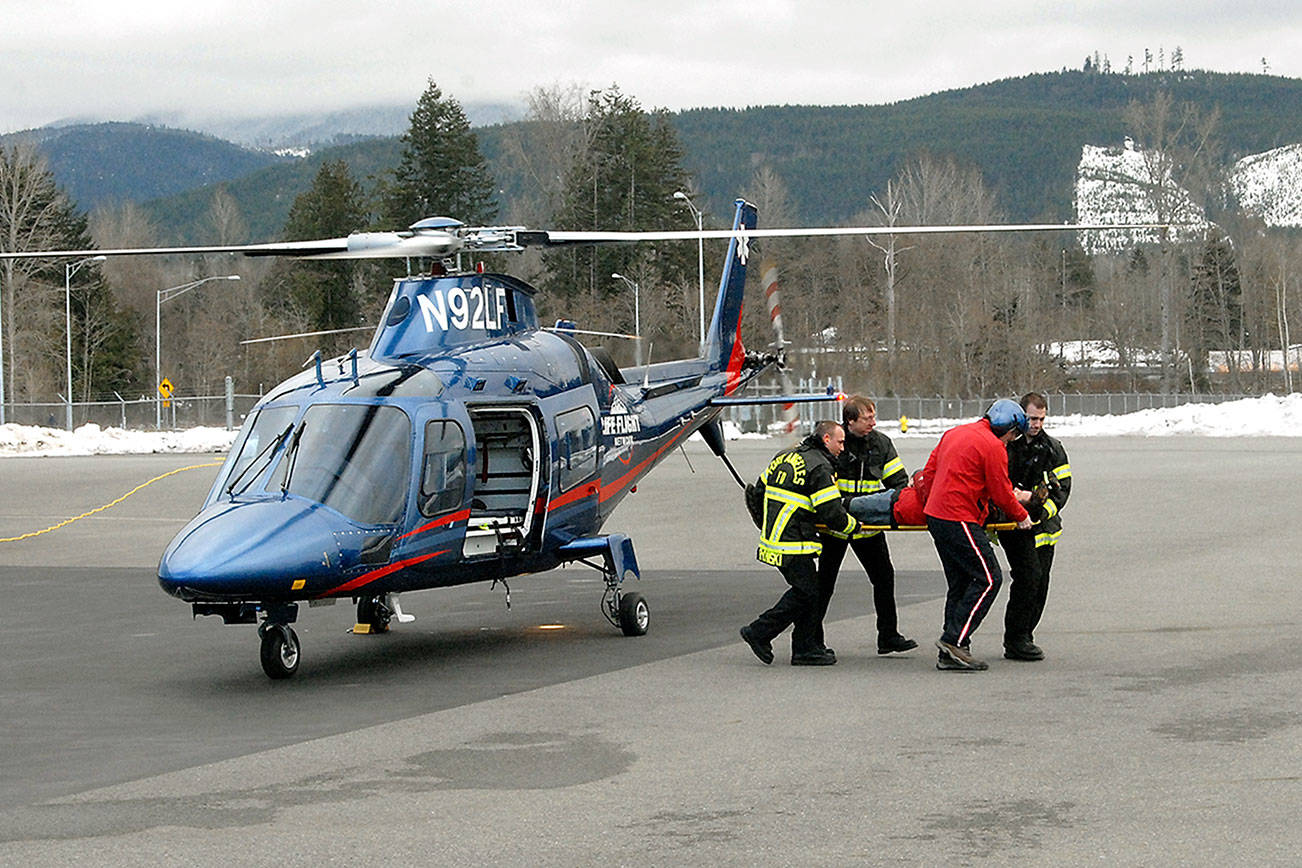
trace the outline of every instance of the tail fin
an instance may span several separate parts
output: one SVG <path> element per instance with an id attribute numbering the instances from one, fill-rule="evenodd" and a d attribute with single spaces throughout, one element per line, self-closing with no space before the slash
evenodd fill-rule
<path id="1" fill-rule="evenodd" d="M 733 238 L 730 242 L 721 280 L 719 293 L 708 334 L 704 354 L 711 371 L 726 371 L 729 375 L 724 394 L 730 394 L 740 384 L 740 375 L 744 354 L 740 333 L 749 244 L 746 239 Z M 756 207 L 743 200 L 737 199 L 733 230 L 753 230 L 757 224 Z"/>

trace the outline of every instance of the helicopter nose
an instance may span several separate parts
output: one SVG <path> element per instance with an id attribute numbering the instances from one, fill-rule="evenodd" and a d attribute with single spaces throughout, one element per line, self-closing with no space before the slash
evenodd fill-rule
<path id="1" fill-rule="evenodd" d="M 158 580 L 164 591 L 185 600 L 260 599 L 290 596 L 294 582 L 337 573 L 341 565 L 340 550 L 331 524 L 318 507 L 293 499 L 212 505 L 195 517 L 172 541 L 159 561 Z"/>

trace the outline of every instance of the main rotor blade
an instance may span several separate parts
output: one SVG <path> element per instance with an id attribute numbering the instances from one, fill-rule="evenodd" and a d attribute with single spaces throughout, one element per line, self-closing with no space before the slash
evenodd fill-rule
<path id="1" fill-rule="evenodd" d="M 239 253 L 251 256 L 283 256 L 312 257 L 340 250 L 347 250 L 347 238 L 310 241 L 241 245 L 98 249 L 0 252 L 0 259 L 77 258 L 100 256 L 166 255 L 173 254 L 191 255 Z"/>
<path id="2" fill-rule="evenodd" d="M 98 256 L 112 256 L 239 253 L 250 257 L 269 256 L 309 259 L 356 259 L 425 257 L 442 258 L 453 254 L 463 246 L 460 238 L 449 232 L 431 232 L 416 234 L 389 232 L 366 232 L 338 238 L 290 242 L 213 246 L 135 248 L 0 252 L 0 259 L 79 258 Z"/>
<path id="3" fill-rule="evenodd" d="M 1162 223 L 1136 223 L 1132 224 L 995 224 L 784 228 L 744 230 L 699 230 L 615 232 L 593 231 L 534 231 L 519 233 L 524 243 L 552 245 L 711 239 L 790 237 L 865 236 L 887 235 L 1010 232 L 1129 230 L 1166 228 L 1174 224 Z"/>

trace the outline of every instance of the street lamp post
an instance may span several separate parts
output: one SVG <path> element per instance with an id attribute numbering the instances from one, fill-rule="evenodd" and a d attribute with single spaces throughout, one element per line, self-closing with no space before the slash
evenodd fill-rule
<path id="1" fill-rule="evenodd" d="M 101 262 L 106 260 L 106 256 L 101 255 L 82 259 L 65 265 L 65 333 L 66 389 L 65 399 L 66 411 L 66 429 L 71 432 L 73 428 L 72 407 L 72 377 L 71 344 L 70 291 L 70 284 L 71 278 L 82 266 L 92 262 Z"/>
<path id="2" fill-rule="evenodd" d="M 698 263 L 700 344 L 703 349 L 705 343 L 704 300 L 703 238 L 698 238 Z M 683 201 L 690 209 L 696 221 L 698 232 L 703 230 L 703 214 L 694 204 L 688 195 L 682 191 L 677 191 L 673 194 L 673 198 Z"/>
<path id="3" fill-rule="evenodd" d="M 161 393 L 159 389 L 162 381 L 161 368 L 161 303 L 185 293 L 207 282 L 218 280 L 241 280 L 239 275 L 209 276 L 207 277 L 181 285 L 156 291 L 156 310 L 155 375 L 156 387 L 155 392 L 156 416 L 156 429 L 161 429 L 162 414 Z"/>
<path id="4" fill-rule="evenodd" d="M 618 273 L 612 273 L 611 278 L 621 280 L 631 287 L 634 293 L 635 305 L 635 364 L 641 367 L 642 361 L 642 351 L 640 331 L 640 293 L 639 284 L 635 281 Z"/>

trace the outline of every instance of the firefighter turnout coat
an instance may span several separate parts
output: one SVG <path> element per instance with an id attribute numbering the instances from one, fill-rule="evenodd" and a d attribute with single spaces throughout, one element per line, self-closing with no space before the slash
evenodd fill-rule
<path id="1" fill-rule="evenodd" d="M 1009 475 L 1013 485 L 1024 490 L 1031 491 L 1043 485 L 1048 493 L 1041 505 L 1033 500 L 1027 510 L 1036 523 L 1036 547 L 1056 544 L 1062 532 L 1060 511 L 1067 501 L 1071 491 L 1072 475 L 1066 451 L 1061 442 L 1042 431 L 1032 439 L 1024 436 L 1007 445 Z"/>
<path id="2" fill-rule="evenodd" d="M 781 568 L 785 558 L 796 556 L 816 557 L 823 549 L 818 536 L 819 529 L 849 536 L 857 530 L 859 523 L 845 511 L 832 464 L 832 457 L 817 438 L 810 434 L 794 449 L 780 453 L 771 461 L 762 478 L 764 495 L 761 536 L 756 559 Z"/>

